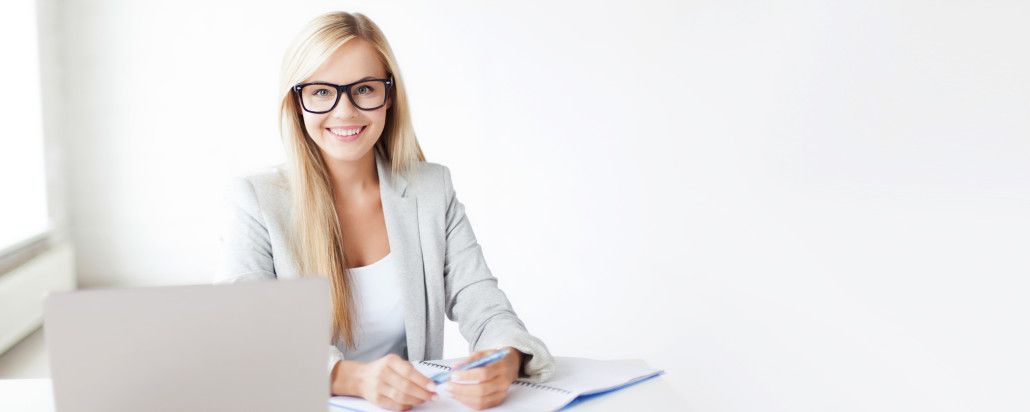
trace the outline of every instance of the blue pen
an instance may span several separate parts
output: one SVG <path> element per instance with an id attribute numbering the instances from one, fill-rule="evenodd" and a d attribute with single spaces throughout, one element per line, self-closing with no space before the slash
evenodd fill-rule
<path id="1" fill-rule="evenodd" d="M 502 349 L 464 365 L 457 370 L 459 371 L 467 370 L 478 367 L 485 366 L 504 358 L 508 353 L 508 349 Z M 437 384 L 441 384 L 449 380 L 452 371 L 442 372 L 431 377 L 431 379 Z"/>

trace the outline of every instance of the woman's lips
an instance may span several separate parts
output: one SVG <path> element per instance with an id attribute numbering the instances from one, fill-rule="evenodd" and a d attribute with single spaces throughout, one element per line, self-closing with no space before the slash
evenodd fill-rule
<path id="1" fill-rule="evenodd" d="M 362 135 L 367 126 L 362 126 L 359 132 L 353 135 L 349 135 L 339 134 L 333 131 L 334 129 L 339 131 L 346 130 L 353 130 L 353 128 L 325 128 L 329 133 L 338 140 L 344 142 L 350 142 L 355 140 Z"/>

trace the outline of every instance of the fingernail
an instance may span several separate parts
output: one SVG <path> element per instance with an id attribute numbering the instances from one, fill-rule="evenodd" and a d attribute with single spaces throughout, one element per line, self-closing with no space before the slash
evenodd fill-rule
<path id="1" fill-rule="evenodd" d="M 430 382 L 432 383 L 427 384 L 426 389 L 432 392 L 435 392 L 437 386 L 435 385 L 437 384 Z"/>
<path id="2" fill-rule="evenodd" d="M 460 377 L 452 376 L 450 379 L 451 382 L 453 382 L 461 384 L 479 384 L 480 382 L 479 380 L 475 380 L 461 379 Z"/>

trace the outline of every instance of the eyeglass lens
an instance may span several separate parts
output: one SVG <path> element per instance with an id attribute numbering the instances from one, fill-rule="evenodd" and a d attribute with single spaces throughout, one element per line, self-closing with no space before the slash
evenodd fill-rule
<path id="1" fill-rule="evenodd" d="M 379 107 L 384 104 L 387 95 L 385 82 L 380 80 L 371 80 L 354 84 L 349 89 L 351 102 L 358 108 L 367 110 Z M 338 103 L 337 88 L 329 85 L 317 84 L 303 86 L 300 93 L 305 109 L 315 112 L 329 112 Z"/>

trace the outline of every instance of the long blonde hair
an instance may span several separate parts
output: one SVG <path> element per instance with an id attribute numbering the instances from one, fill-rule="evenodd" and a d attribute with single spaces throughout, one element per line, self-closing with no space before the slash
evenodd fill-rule
<path id="1" fill-rule="evenodd" d="M 291 88 L 312 75 L 340 46 L 354 38 L 360 38 L 372 44 L 378 52 L 379 59 L 393 77 L 394 85 L 383 131 L 373 150 L 390 163 L 390 170 L 395 174 L 406 174 L 415 163 L 425 160 L 413 129 L 403 80 L 388 42 L 376 24 L 360 13 L 334 12 L 318 16 L 304 27 L 285 54 L 281 74 L 280 128 L 287 155 L 287 165 L 292 196 L 292 226 L 290 242 L 301 273 L 306 276 L 328 276 L 332 296 L 333 318 L 333 343 L 343 339 L 348 347 L 354 348 L 353 303 L 350 279 L 343 250 L 344 241 L 333 200 L 333 190 L 325 162 L 317 145 L 307 133 L 297 99 Z"/>

